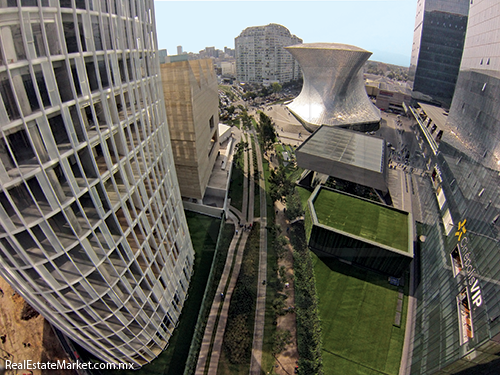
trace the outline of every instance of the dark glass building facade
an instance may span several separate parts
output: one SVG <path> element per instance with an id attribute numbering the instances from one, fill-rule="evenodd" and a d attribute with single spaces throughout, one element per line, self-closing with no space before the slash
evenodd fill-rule
<path id="1" fill-rule="evenodd" d="M 410 70 L 414 78 L 413 96 L 419 100 L 425 100 L 449 108 L 451 103 L 460 66 L 463 50 L 468 17 L 467 17 L 469 0 L 419 0 L 417 7 L 417 13 Z"/>
<path id="2" fill-rule="evenodd" d="M 447 122 L 436 129 L 417 115 L 421 138 L 429 140 L 421 143 L 427 162 L 430 178 L 420 183 L 418 189 L 422 210 L 422 222 L 419 226 L 420 263 L 415 296 L 417 301 L 411 365 L 407 372 L 413 374 L 500 374 L 500 106 L 500 64 L 494 53 L 500 45 L 500 34 L 481 39 L 476 37 L 500 28 L 500 12 L 496 0 L 476 0 L 471 5 L 463 60 Z M 434 136 L 429 132 L 432 127 Z"/>

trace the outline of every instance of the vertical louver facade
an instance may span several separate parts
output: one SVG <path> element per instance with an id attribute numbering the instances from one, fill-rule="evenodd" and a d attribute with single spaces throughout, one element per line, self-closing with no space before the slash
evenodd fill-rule
<path id="1" fill-rule="evenodd" d="M 47 319 L 71 339 L 104 361 L 132 363 L 138 367 L 152 360 L 165 348 L 179 317 L 187 292 L 194 256 L 180 197 L 170 143 L 159 70 L 153 0 L 60 0 L 5 0 L 0 2 L 0 182 L 0 272 L 23 297 Z"/>

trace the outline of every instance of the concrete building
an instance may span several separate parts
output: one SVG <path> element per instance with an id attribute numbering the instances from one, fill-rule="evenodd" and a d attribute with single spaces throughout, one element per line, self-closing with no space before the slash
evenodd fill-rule
<path id="1" fill-rule="evenodd" d="M 216 159 L 218 154 L 219 145 L 218 136 L 218 86 L 212 59 L 198 60 L 184 61 L 161 65 L 161 72 L 171 141 L 181 194 L 184 197 L 202 199 Z"/>
<path id="2" fill-rule="evenodd" d="M 25 300 L 68 337 L 103 361 L 117 363 L 132 363 L 136 368 L 151 361 L 165 349 L 179 318 L 185 300 L 192 271 L 194 255 L 177 183 L 161 87 L 153 0 L 111 2 L 99 1 L 50 1 L 34 2 L 3 2 L 0 17 L 1 46 L 0 75 L 0 273 Z M 40 4 L 36 8 L 17 4 Z"/>
<path id="3" fill-rule="evenodd" d="M 470 0 L 418 0 L 410 67 L 410 75 L 414 77 L 413 97 L 417 100 L 425 100 L 449 108 L 453 95 L 458 74 L 464 45 Z"/>
<path id="4" fill-rule="evenodd" d="M 162 49 L 158 51 L 159 56 L 159 60 L 160 64 L 167 62 L 168 57 L 168 53 L 166 49 Z"/>
<path id="5" fill-rule="evenodd" d="M 500 8 L 497 0 L 474 0 L 470 5 L 469 18 L 462 62 L 451 107 L 448 115 L 439 108 L 423 105 L 421 109 L 427 120 L 413 109 L 422 137 L 423 153 L 427 155 L 431 185 L 428 189 L 419 189 L 421 206 L 425 207 L 422 226 L 425 241 L 420 243 L 421 255 L 418 286 L 416 293 L 417 304 L 411 366 L 407 372 L 413 374 L 465 374 L 469 375 L 498 373 L 500 366 L 500 128 L 500 110 L 498 104 L 500 100 Z"/>
<path id="6" fill-rule="evenodd" d="M 404 112 L 404 105 L 408 106 L 412 100 L 412 91 L 407 83 L 394 81 L 386 77 L 374 76 L 376 77 L 365 78 L 365 88 L 369 96 L 375 99 L 375 105 L 380 109 L 386 111 L 388 110 L 398 112 Z"/>
<path id="7" fill-rule="evenodd" d="M 301 93 L 287 106 L 302 122 L 305 128 L 312 131 L 323 125 L 348 127 L 358 130 L 378 124 L 381 118 L 379 110 L 371 103 L 364 86 L 362 67 L 372 53 L 358 47 L 335 43 L 308 43 L 285 47 L 299 63 L 304 75 L 304 82 Z"/>
<path id="8" fill-rule="evenodd" d="M 284 50 L 284 47 L 300 43 L 302 43 L 302 39 L 290 33 L 288 29 L 278 24 L 271 24 L 264 26 L 258 26 L 246 28 L 239 36 L 235 38 L 235 49 L 237 78 L 240 82 L 251 83 L 276 82 L 283 83 L 298 79 L 300 76 L 300 70 L 298 65 L 291 55 Z"/>
<path id="9" fill-rule="evenodd" d="M 234 58 L 235 56 L 235 50 L 227 47 L 225 45 L 224 49 L 224 53 L 229 56 Z"/>
<path id="10" fill-rule="evenodd" d="M 181 46 L 177 46 L 177 55 L 179 55 L 183 54 L 183 47 Z"/>
<path id="11" fill-rule="evenodd" d="M 236 74 L 236 66 L 235 62 L 221 62 L 221 72 L 223 77 L 232 77 L 234 78 Z"/>

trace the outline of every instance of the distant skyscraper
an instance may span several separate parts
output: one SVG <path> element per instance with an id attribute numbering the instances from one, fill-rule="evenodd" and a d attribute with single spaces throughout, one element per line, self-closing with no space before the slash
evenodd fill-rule
<path id="1" fill-rule="evenodd" d="M 161 87 L 153 5 L 153 0 L 103 1 L 2 1 L 0 16 L 1 43 L 0 58 L 0 274 L 41 314 L 68 337 L 104 361 L 131 363 L 138 367 L 154 359 L 166 346 L 180 315 L 187 292 L 194 256 L 177 183 Z"/>
<path id="2" fill-rule="evenodd" d="M 190 198 L 202 199 L 217 157 L 219 148 L 218 133 L 218 117 L 219 103 L 217 78 L 211 58 L 199 60 L 183 61 L 161 65 L 161 74 L 172 147 L 180 189 L 182 196 Z"/>
<path id="3" fill-rule="evenodd" d="M 290 34 L 289 29 L 277 24 L 270 24 L 265 26 L 259 26 L 246 28 L 239 36 L 235 38 L 235 53 L 236 59 L 237 79 L 241 82 L 263 83 L 265 81 L 276 81 L 283 83 L 300 78 L 300 70 L 298 64 L 289 53 L 285 51 L 284 47 L 296 44 L 302 43 L 302 39 Z"/>
<path id="4" fill-rule="evenodd" d="M 160 64 L 161 64 L 165 63 L 168 57 L 168 53 L 166 49 L 162 49 L 158 51 L 159 56 L 159 60 Z"/>
<path id="5" fill-rule="evenodd" d="M 441 104 L 446 107 L 450 107 L 460 66 L 467 24 L 467 18 L 470 0 L 418 0 L 410 68 L 410 74 L 414 75 L 414 96 L 418 101 L 429 95 L 432 99 L 427 99 Z"/>
<path id="6" fill-rule="evenodd" d="M 228 56 L 235 57 L 235 50 L 227 47 L 224 47 L 224 53 L 228 55 Z"/>
<path id="7" fill-rule="evenodd" d="M 218 57 L 216 51 L 215 47 L 206 47 L 204 51 L 205 51 L 206 57 Z"/>
<path id="8" fill-rule="evenodd" d="M 183 47 L 181 46 L 177 46 L 177 54 L 180 55 L 183 53 Z"/>

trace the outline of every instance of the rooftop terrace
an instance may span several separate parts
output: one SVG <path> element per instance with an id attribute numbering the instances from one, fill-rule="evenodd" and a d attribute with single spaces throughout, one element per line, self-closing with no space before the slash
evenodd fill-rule
<path id="1" fill-rule="evenodd" d="M 321 189 L 316 197 L 314 201 L 314 207 L 319 223 L 340 231 L 388 246 L 401 251 L 409 253 L 410 249 L 408 240 L 409 236 L 408 213 L 401 211 L 359 198 L 326 189 Z"/>

